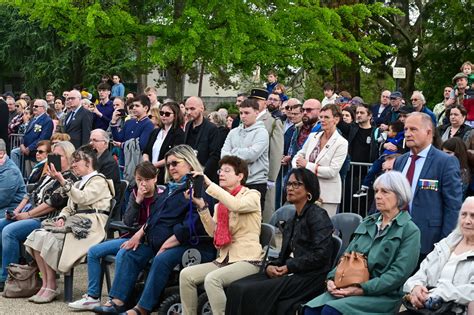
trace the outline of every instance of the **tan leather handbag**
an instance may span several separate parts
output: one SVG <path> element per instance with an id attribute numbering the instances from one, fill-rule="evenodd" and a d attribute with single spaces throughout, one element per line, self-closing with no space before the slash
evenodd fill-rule
<path id="1" fill-rule="evenodd" d="M 340 259 L 336 269 L 334 281 L 337 288 L 342 288 L 354 285 L 359 285 L 369 280 L 369 273 L 366 259 L 364 255 L 360 253 L 354 251 L 349 253 L 345 253 Z"/>
<path id="2" fill-rule="evenodd" d="M 28 265 L 23 265 L 11 263 L 7 268 L 8 272 L 8 275 L 5 283 L 5 287 L 3 293 L 3 297 L 8 298 L 14 298 L 29 297 L 34 295 L 40 290 L 41 286 L 41 281 L 39 277 L 39 270 L 35 262 Z"/>

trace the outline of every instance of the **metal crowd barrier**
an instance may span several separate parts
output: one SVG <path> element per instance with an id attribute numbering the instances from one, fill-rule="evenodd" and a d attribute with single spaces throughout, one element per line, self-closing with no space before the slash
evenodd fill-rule
<path id="1" fill-rule="evenodd" d="M 350 169 L 343 183 L 342 199 L 339 211 L 340 213 L 345 212 L 356 213 L 364 217 L 369 213 L 373 198 L 373 191 L 369 189 L 368 195 L 363 197 L 358 198 L 354 198 L 353 195 L 355 193 L 360 189 L 362 182 L 364 178 L 372 164 L 373 163 L 351 162 L 350 165 Z"/>
<path id="2" fill-rule="evenodd" d="M 22 142 L 23 138 L 23 134 L 10 134 L 9 137 L 10 152 L 14 149 L 19 147 Z M 24 159 L 22 154 L 20 154 L 20 170 L 23 175 L 23 177 L 26 177 L 24 166 Z"/>

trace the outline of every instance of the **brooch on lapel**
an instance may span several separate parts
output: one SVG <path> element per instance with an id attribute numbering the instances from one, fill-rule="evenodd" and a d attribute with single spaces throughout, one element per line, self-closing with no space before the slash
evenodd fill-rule
<path id="1" fill-rule="evenodd" d="M 42 125 L 36 124 L 35 124 L 33 129 L 35 133 L 41 132 L 42 130 Z"/>

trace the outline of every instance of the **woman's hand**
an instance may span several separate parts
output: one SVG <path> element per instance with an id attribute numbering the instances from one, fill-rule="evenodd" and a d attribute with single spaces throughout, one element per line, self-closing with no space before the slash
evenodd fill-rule
<path id="1" fill-rule="evenodd" d="M 28 219 L 32 217 L 27 213 L 29 212 L 22 212 L 24 213 L 19 213 L 14 216 L 13 219 L 17 220 L 18 221 Z"/>
<path id="2" fill-rule="evenodd" d="M 359 287 L 355 286 L 351 286 L 344 288 L 338 289 L 335 284 L 333 280 L 328 280 L 327 283 L 327 289 L 330 294 L 337 298 L 341 298 L 349 296 L 360 296 L 364 294 L 363 289 Z"/>
<path id="3" fill-rule="evenodd" d="M 204 180 L 204 183 L 205 187 L 208 187 L 212 182 L 203 172 L 191 171 L 191 173 L 193 176 L 194 177 L 199 176 L 203 176 Z"/>
<path id="4" fill-rule="evenodd" d="M 328 280 L 327 283 L 327 291 L 332 295 L 338 298 L 344 297 L 342 295 L 338 294 L 338 290 L 333 280 Z"/>
<path id="5" fill-rule="evenodd" d="M 136 198 L 135 200 L 137 204 L 141 204 L 143 201 L 145 197 L 146 192 L 146 188 L 143 186 L 139 185 L 137 188 Z"/>
<path id="6" fill-rule="evenodd" d="M 179 245 L 180 245 L 180 243 L 177 239 L 175 235 L 174 234 L 168 238 L 163 244 L 157 254 L 158 255 L 163 252 L 167 249 L 175 247 Z"/>
<path id="7" fill-rule="evenodd" d="M 135 235 L 131 237 L 128 241 L 125 242 L 119 247 L 127 250 L 133 249 L 131 250 L 135 251 L 140 244 L 140 240 L 141 238 L 137 232 Z"/>
<path id="8" fill-rule="evenodd" d="M 65 182 L 66 182 L 64 178 L 61 173 L 56 170 L 54 166 L 54 164 L 50 164 L 50 168 L 49 172 L 51 177 L 55 179 L 59 182 L 61 186 L 64 186 Z"/>
<path id="9" fill-rule="evenodd" d="M 194 190 L 193 192 L 192 201 L 199 209 L 203 209 L 204 208 L 206 204 L 203 198 L 198 198 L 194 197 Z M 186 199 L 190 199 L 191 197 L 189 193 L 189 190 L 186 190 L 183 194 Z"/>
<path id="10" fill-rule="evenodd" d="M 410 294 L 410 300 L 412 305 L 417 308 L 422 308 L 424 307 L 424 303 L 427 299 L 428 297 L 428 289 L 425 287 L 421 285 L 416 285 L 412 290 Z"/>
<path id="11" fill-rule="evenodd" d="M 268 265 L 270 266 L 267 266 L 266 270 L 265 270 L 268 277 L 273 278 L 275 278 L 279 277 L 277 269 L 277 266 L 272 265 Z"/>
<path id="12" fill-rule="evenodd" d="M 303 156 L 299 155 L 300 156 L 297 156 L 296 162 L 296 166 L 299 168 L 305 168 L 308 162 Z"/>
<path id="13" fill-rule="evenodd" d="M 54 222 L 54 225 L 57 227 L 63 227 L 65 223 L 64 219 L 62 218 L 59 219 Z"/>
<path id="14" fill-rule="evenodd" d="M 112 141 L 112 143 L 115 147 L 119 147 L 120 148 L 122 143 L 117 141 Z"/>

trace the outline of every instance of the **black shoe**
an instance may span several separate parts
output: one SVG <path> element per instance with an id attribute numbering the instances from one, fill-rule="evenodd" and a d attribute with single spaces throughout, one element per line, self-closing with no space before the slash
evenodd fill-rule
<path id="1" fill-rule="evenodd" d="M 94 307 L 92 311 L 96 313 L 103 314 L 119 314 L 127 311 L 128 309 L 126 305 L 119 306 L 112 301 L 111 300 L 107 302 L 111 304 L 110 306 L 100 306 Z"/>
<path id="2" fill-rule="evenodd" d="M 359 190 L 354 194 L 353 193 L 353 197 L 358 198 L 365 196 L 367 196 L 367 190 L 366 188 L 362 188 Z"/>
<path id="3" fill-rule="evenodd" d="M 0 282 L 0 292 L 3 292 L 5 287 L 5 282 Z"/>

